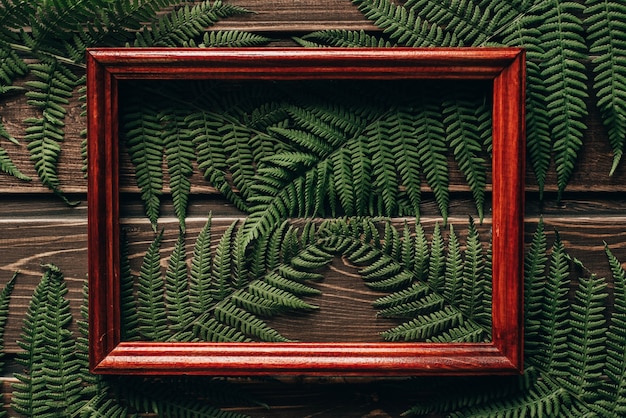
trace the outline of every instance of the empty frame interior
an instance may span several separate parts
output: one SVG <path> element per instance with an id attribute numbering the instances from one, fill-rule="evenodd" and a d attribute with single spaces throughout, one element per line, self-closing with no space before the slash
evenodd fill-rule
<path id="1" fill-rule="evenodd" d="M 89 338 L 91 370 L 96 373 L 141 374 L 276 375 L 284 374 L 339 375 L 505 374 L 520 372 L 522 365 L 523 320 L 522 315 L 523 276 L 524 101 L 525 81 L 523 50 L 508 48 L 419 49 L 306 49 L 296 48 L 230 49 L 129 49 L 91 49 L 87 55 L 89 190 Z M 475 343 L 373 342 L 258 342 L 230 343 L 123 341 L 121 337 L 120 252 L 120 97 L 130 85 L 125 80 L 156 82 L 170 80 L 213 80 L 225 83 L 259 82 L 264 81 L 294 85 L 303 81 L 346 80 L 356 83 L 387 83 L 391 81 L 432 80 L 481 80 L 491 83 L 492 149 L 492 265 L 491 336 L 490 341 Z"/>

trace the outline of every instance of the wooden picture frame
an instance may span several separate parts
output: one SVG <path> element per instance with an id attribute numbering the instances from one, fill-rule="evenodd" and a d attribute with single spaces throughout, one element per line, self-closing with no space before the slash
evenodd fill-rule
<path id="1" fill-rule="evenodd" d="M 89 355 L 91 371 L 95 373 L 156 375 L 165 374 L 243 375 L 342 375 L 373 376 L 451 374 L 507 374 L 521 372 L 523 360 L 523 241 L 525 126 L 525 55 L 523 50 L 511 48 L 410 49 L 406 48 L 368 49 L 311 48 L 199 49 L 127 49 L 92 49 L 87 52 L 88 164 Z M 492 341 L 487 343 L 194 343 L 122 342 L 120 338 L 120 262 L 118 114 L 118 81 L 129 79 L 152 80 L 188 79 L 255 80 L 352 79 L 356 80 L 425 79 L 489 80 L 493 83 L 492 224 L 493 253 Z"/>

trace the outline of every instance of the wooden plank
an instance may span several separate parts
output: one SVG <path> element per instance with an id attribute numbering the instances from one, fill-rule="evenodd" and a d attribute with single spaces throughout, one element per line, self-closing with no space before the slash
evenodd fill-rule
<path id="1" fill-rule="evenodd" d="M 63 271 L 69 290 L 68 297 L 75 315 L 82 302 L 82 287 L 86 277 L 86 221 L 84 216 L 77 215 L 49 219 L 32 217 L 22 218 L 0 218 L 3 234 L 0 240 L 0 252 L 2 259 L 0 270 L 0 282 L 6 282 L 17 269 L 20 273 L 11 303 L 5 339 L 7 352 L 17 351 L 15 342 L 19 337 L 23 319 L 33 291 L 42 276 L 42 265 L 54 263 Z M 616 216 L 568 216 L 545 216 L 546 230 L 552 237 L 553 228 L 558 230 L 567 250 L 573 256 L 581 260 L 590 271 L 610 279 L 611 275 L 604 251 L 605 240 L 618 258 L 626 263 L 626 217 L 622 215 Z M 336 299 L 329 299 L 327 309 L 340 313 L 345 300 L 354 302 L 356 307 L 363 303 L 358 310 L 371 319 L 371 312 L 366 307 L 375 295 L 364 292 L 364 287 L 342 286 L 326 282 L 324 289 Z M 133 243 L 133 252 L 143 252 L 153 236 L 150 226 L 143 220 L 133 222 L 126 220 L 126 226 Z M 164 248 L 164 257 L 167 257 L 168 248 L 172 248 L 176 235 L 176 221 L 172 218 L 163 220 L 163 225 L 167 227 Z M 197 218 L 188 224 L 188 246 L 192 245 L 194 236 L 203 225 L 205 219 Z M 319 317 L 320 329 L 327 329 L 310 338 L 324 338 L 329 328 L 339 323 L 339 314 L 335 321 Z M 529 242 L 536 227 L 537 217 L 531 217 L 526 221 L 526 241 Z M 219 233 L 231 222 L 215 220 L 214 246 L 219 238 Z M 452 224 L 465 225 L 468 220 L 464 217 L 449 219 Z M 422 220 L 427 230 L 432 227 L 437 217 Z M 483 238 L 487 240 L 488 224 L 482 226 Z M 141 254 L 137 253 L 134 257 L 135 269 L 140 260 Z M 333 268 L 343 270 L 342 264 L 335 264 Z M 463 229 L 457 228 L 459 235 L 463 237 Z M 349 319 L 343 318 L 343 322 L 350 326 Z M 353 325 L 354 331 L 364 324 Z M 292 324 L 294 328 L 303 324 Z M 353 278 L 353 273 L 349 272 L 348 276 Z"/>
<path id="2" fill-rule="evenodd" d="M 241 30 L 253 32 L 307 32 L 331 29 L 362 30 L 379 30 L 368 21 L 350 0 L 276 0 L 269 2 L 261 0 L 230 0 L 228 3 L 251 10 L 253 14 L 221 20 L 215 27 L 216 30 Z"/>

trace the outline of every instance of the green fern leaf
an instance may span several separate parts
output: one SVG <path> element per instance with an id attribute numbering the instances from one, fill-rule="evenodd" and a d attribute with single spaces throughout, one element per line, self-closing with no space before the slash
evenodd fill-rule
<path id="1" fill-rule="evenodd" d="M 457 310 L 451 307 L 447 306 L 443 310 L 439 310 L 430 314 L 424 315 L 410 321 L 385 332 L 381 334 L 386 341 L 418 341 L 428 339 L 443 331 L 454 327 L 463 323 L 463 318 L 461 313 Z"/>
<path id="2" fill-rule="evenodd" d="M 198 235 L 194 244 L 190 275 L 189 293 L 190 297 L 191 310 L 196 316 L 208 311 L 213 300 L 211 289 L 211 269 L 212 265 L 211 248 L 211 233 L 212 215 L 209 215 L 207 221 Z"/>
<path id="3" fill-rule="evenodd" d="M 185 330 L 194 317 L 193 311 L 191 307 L 190 296 L 188 286 L 188 276 L 186 260 L 185 241 L 185 237 L 181 230 L 169 260 L 165 276 L 165 303 L 170 329 L 175 332 Z"/>
<path id="4" fill-rule="evenodd" d="M 418 150 L 418 156 L 421 168 L 425 175 L 426 179 L 434 194 L 445 224 L 447 219 L 449 199 L 448 182 L 448 167 L 445 143 L 444 144 L 445 130 L 442 122 L 440 119 L 440 113 L 435 105 L 425 103 L 418 112 L 415 119 L 415 124 L 416 134 L 420 139 L 420 144 Z"/>
<path id="5" fill-rule="evenodd" d="M 493 31 L 493 26 L 499 22 L 499 18 L 492 15 L 493 11 L 490 7 L 482 9 L 470 0 L 450 0 L 438 2 L 426 0 L 409 0 L 404 5 L 405 8 L 419 12 L 420 16 L 427 21 L 434 22 L 438 25 L 449 30 L 466 45 L 477 45 L 481 44 L 490 36 Z"/>
<path id="6" fill-rule="evenodd" d="M 444 253 L 445 249 L 445 245 L 439 224 L 436 222 L 433 232 L 430 248 L 430 252 L 428 272 L 428 284 L 433 290 L 439 293 L 443 292 L 445 281 L 445 274 L 446 258 Z"/>
<path id="7" fill-rule="evenodd" d="M 231 273 L 232 265 L 231 252 L 233 244 L 233 239 L 234 231 L 237 221 L 233 221 L 222 236 L 217 246 L 213 260 L 211 290 L 211 296 L 216 301 L 223 301 L 233 290 L 233 286 Z"/>
<path id="8" fill-rule="evenodd" d="M 24 322 L 22 340 L 18 345 L 25 351 L 18 354 L 17 361 L 25 367 L 25 372 L 14 374 L 19 382 L 14 385 L 12 405 L 15 410 L 28 416 L 48 417 L 69 416 L 80 406 L 81 381 L 77 374 L 80 363 L 75 356 L 75 341 L 69 328 L 72 319 L 69 302 L 65 297 L 67 290 L 61 271 L 55 266 L 49 265 L 34 293 Z"/>
<path id="9" fill-rule="evenodd" d="M 363 30 L 357 31 L 331 29 L 327 30 L 313 32 L 306 35 L 301 38 L 293 38 L 302 46 L 319 43 L 317 46 L 324 45 L 338 47 L 390 47 L 395 46 L 383 38 L 372 35 L 367 33 Z"/>
<path id="10" fill-rule="evenodd" d="M 606 355 L 605 351 L 606 347 L 605 343 L 607 330 L 604 314 L 607 296 L 606 290 L 607 284 L 605 279 L 593 275 L 589 277 L 580 277 L 580 283 L 575 295 L 575 300 L 570 309 L 570 320 L 571 330 L 568 336 L 568 373 L 560 380 L 564 387 L 586 403 L 593 403 L 597 397 L 596 393 L 601 383 L 601 378 Z"/>
<path id="11" fill-rule="evenodd" d="M 24 122 L 31 126 L 26 127 L 25 139 L 28 143 L 27 148 L 30 154 L 30 158 L 43 185 L 47 187 L 69 204 L 73 204 L 61 193 L 57 170 L 57 165 L 61 150 L 60 144 L 64 139 L 64 120 L 67 112 L 66 107 L 79 80 L 70 70 L 56 61 L 29 64 L 30 71 L 38 79 L 26 82 L 29 91 L 25 94 L 29 104 L 41 110 L 43 116 L 27 118 Z"/>
<path id="12" fill-rule="evenodd" d="M 445 281 L 443 295 L 447 302 L 455 306 L 460 306 L 463 302 L 462 286 L 463 274 L 463 264 L 461 254 L 460 243 L 452 225 L 449 226 L 448 251 L 445 266 Z"/>
<path id="13" fill-rule="evenodd" d="M 485 193 L 487 169 L 485 160 L 482 156 L 482 136 L 479 132 L 479 120 L 476 116 L 478 109 L 486 114 L 490 114 L 483 104 L 465 100 L 450 100 L 443 103 L 443 121 L 450 146 L 461 171 L 464 175 L 471 190 L 477 210 L 479 218 L 482 222 L 485 199 Z"/>
<path id="14" fill-rule="evenodd" d="M 486 272 L 485 267 L 486 262 L 479 235 L 472 218 L 470 218 L 463 263 L 462 295 L 462 300 L 461 309 L 466 316 L 477 323 L 489 334 L 492 326 L 491 321 L 491 311 L 485 308 L 491 305 L 491 291 L 490 280 L 491 272 Z"/>
<path id="15" fill-rule="evenodd" d="M 271 302 L 281 309 L 288 309 L 300 311 L 319 309 L 318 307 L 304 301 L 290 292 L 271 285 L 268 281 L 255 281 L 248 286 L 247 291 L 258 297 Z"/>
<path id="16" fill-rule="evenodd" d="M 197 47 L 248 47 L 265 45 L 272 41 L 272 39 L 262 35 L 234 30 L 230 31 L 215 31 L 205 32 L 201 42 Z"/>
<path id="17" fill-rule="evenodd" d="M 137 289 L 138 309 L 138 318 L 139 332 L 143 340 L 148 341 L 164 341 L 168 339 L 169 335 L 167 319 L 166 307 L 163 290 L 164 286 L 164 279 L 161 273 L 160 262 L 161 258 L 160 253 L 161 244 L 163 236 L 162 230 L 151 243 L 146 252 L 141 266 Z"/>
<path id="18" fill-rule="evenodd" d="M 292 294 L 296 295 L 309 296 L 313 296 L 320 295 L 321 291 L 312 287 L 303 284 L 303 283 L 285 278 L 277 274 L 272 273 L 268 273 L 263 279 L 263 281 L 277 288 L 285 291 Z"/>
<path id="19" fill-rule="evenodd" d="M 227 179 L 228 170 L 227 155 L 223 147 L 221 134 L 217 130 L 221 126 L 220 122 L 213 119 L 205 112 L 199 112 L 197 113 L 192 113 L 186 117 L 185 122 L 189 130 L 189 136 L 193 137 L 193 142 L 195 146 L 199 170 L 208 181 L 216 188 L 231 202 L 240 210 L 247 212 L 248 208 L 239 195 L 235 191 Z"/>
<path id="20" fill-rule="evenodd" d="M 545 276 L 548 258 L 546 254 L 547 250 L 547 238 L 544 229 L 544 222 L 541 218 L 536 229 L 529 249 L 525 257 L 524 266 L 524 304 L 525 332 L 526 336 L 525 353 L 530 357 L 540 354 L 542 349 L 541 338 L 542 329 L 541 324 L 541 318 L 543 306 L 543 293 L 545 282 Z"/>
<path id="21" fill-rule="evenodd" d="M 600 110 L 603 122 L 608 132 L 609 142 L 613 151 L 613 162 L 609 175 L 613 175 L 621 160 L 626 140 L 626 121 L 624 117 L 626 109 L 626 6 L 621 1 L 601 0 L 586 0 L 585 5 L 585 24 L 587 28 L 587 38 L 590 42 L 589 52 L 594 56 L 594 87 L 597 98 L 597 105 Z"/>
<path id="22" fill-rule="evenodd" d="M 250 342 L 252 340 L 235 328 L 224 324 L 212 317 L 209 318 L 201 317 L 200 320 L 195 320 L 193 328 L 193 334 L 197 336 L 201 341 L 216 342 Z"/>
<path id="23" fill-rule="evenodd" d="M 536 355 L 527 361 L 534 365 L 540 370 L 553 375 L 562 374 L 567 365 L 567 357 L 569 348 L 567 344 L 567 337 L 571 330 L 567 320 L 568 310 L 568 302 L 567 297 L 570 283 L 568 258 L 563 244 L 558 236 L 552 247 L 549 270 L 546 282 L 543 287 L 542 307 L 539 319 L 539 345 Z"/>
<path id="24" fill-rule="evenodd" d="M 155 231 L 160 209 L 160 197 L 162 193 L 163 183 L 162 163 L 163 159 L 163 142 L 161 133 L 162 127 L 158 117 L 158 110 L 150 106 L 151 100 L 141 100 L 131 105 L 122 115 L 122 125 L 127 149 L 135 169 L 135 178 L 140 189 L 145 212 Z"/>
<path id="25" fill-rule="evenodd" d="M 443 308 L 445 301 L 441 296 L 433 293 L 429 293 L 419 299 L 401 303 L 381 310 L 376 315 L 382 317 L 403 318 L 413 318 L 422 315 L 441 310 Z M 420 285 L 413 285 L 419 288 Z M 411 295 L 411 299 L 416 296 Z"/>
<path id="26" fill-rule="evenodd" d="M 31 181 L 31 178 L 23 174 L 14 164 L 8 154 L 4 148 L 0 147 L 0 170 L 20 180 L 27 181 Z"/>
<path id="27" fill-rule="evenodd" d="M 547 175 L 551 161 L 552 139 L 546 102 L 547 92 L 543 81 L 539 64 L 544 58 L 545 52 L 540 40 L 540 32 L 536 27 L 542 23 L 543 16 L 539 16 L 522 14 L 519 18 L 515 19 L 502 33 L 504 45 L 526 48 L 526 75 L 527 79 L 526 86 L 526 124 L 528 157 L 539 186 L 540 199 L 542 199 Z"/>
<path id="28" fill-rule="evenodd" d="M 382 309 L 392 308 L 398 306 L 411 303 L 421 299 L 429 293 L 429 287 L 425 284 L 417 282 L 407 288 L 390 294 L 377 299 L 374 303 L 374 307 Z"/>
<path id="29" fill-rule="evenodd" d="M 158 21 L 153 23 L 137 33 L 134 45 L 138 47 L 159 46 L 167 46 L 171 47 L 187 45 L 189 41 L 199 37 L 205 32 L 205 28 L 213 25 L 223 18 L 247 13 L 247 10 L 233 5 L 224 4 L 219 0 L 212 2 L 207 0 L 192 6 L 185 5 L 171 12 L 160 17 Z"/>
<path id="30" fill-rule="evenodd" d="M 262 341 L 269 342 L 288 342 L 289 340 L 281 335 L 275 330 L 268 326 L 256 316 L 238 307 L 230 301 L 225 302 L 227 303 L 217 305 L 214 309 L 213 313 L 218 321 L 235 328 L 247 335 L 258 338 Z"/>
<path id="31" fill-rule="evenodd" d="M 626 332 L 626 274 L 620 262 L 605 243 L 605 250 L 613 277 L 615 302 L 610 318 L 610 325 L 606 337 L 606 360 L 602 374 L 608 376 L 608 381 L 604 382 L 598 392 L 602 395 L 593 405 L 593 409 L 603 416 L 618 416 L 626 414 L 626 351 L 624 350 L 623 339 Z"/>
<path id="32" fill-rule="evenodd" d="M 169 113 L 165 112 L 160 115 L 160 120 L 165 126 L 163 132 L 163 136 L 164 152 L 170 178 L 169 183 L 172 195 L 172 199 L 175 213 L 179 221 L 182 231 L 185 232 L 185 220 L 187 212 L 188 198 L 190 193 L 191 185 L 190 177 L 193 173 L 193 169 L 192 164 L 195 158 L 194 149 L 191 136 L 185 126 L 183 111 Z"/>
<path id="33" fill-rule="evenodd" d="M 557 0 L 551 0 L 538 12 L 542 17 L 542 23 L 538 28 L 541 32 L 539 39 L 545 51 L 544 59 L 540 65 L 547 94 L 546 98 L 548 119 L 554 140 L 553 147 L 559 195 L 564 191 L 575 167 L 575 161 L 582 144 L 583 133 L 586 128 L 582 119 L 588 114 L 584 100 L 588 97 L 584 63 L 580 61 L 585 59 L 587 50 L 584 42 L 582 22 L 576 15 L 583 10 L 583 6 L 573 2 Z"/>
<path id="34" fill-rule="evenodd" d="M 9 312 L 9 304 L 12 293 L 15 286 L 16 279 L 19 272 L 15 272 L 12 277 L 5 285 L 0 293 L 0 370 L 4 369 L 4 358 L 5 354 L 4 349 L 4 333 L 6 329 L 6 322 L 8 318 Z"/>
<path id="35" fill-rule="evenodd" d="M 415 47 L 444 46 L 450 47 L 455 46 L 462 46 L 462 42 L 454 35 L 444 29 L 435 22 L 429 22 L 421 19 L 420 16 L 415 14 L 414 10 L 408 10 L 402 6 L 398 6 L 388 0 L 352 0 L 359 8 L 362 13 L 394 41 L 401 45 Z"/>
<path id="36" fill-rule="evenodd" d="M 126 234 L 123 232 L 120 247 L 120 337 L 122 341 L 134 341 L 140 339 L 139 331 L 139 319 L 134 287 L 136 280 L 136 276 L 132 273 L 129 256 L 129 245 Z"/>

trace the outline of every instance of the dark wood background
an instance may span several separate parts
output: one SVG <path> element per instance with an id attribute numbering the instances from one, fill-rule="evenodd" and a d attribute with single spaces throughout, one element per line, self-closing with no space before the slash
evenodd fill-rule
<path id="1" fill-rule="evenodd" d="M 2 145 L 19 168 L 34 179 L 30 184 L 0 174 L 0 282 L 6 282 L 16 270 L 20 272 L 12 299 L 4 347 L 9 354 L 16 353 L 22 321 L 33 291 L 42 275 L 42 264 L 55 263 L 64 273 L 73 310 L 77 313 L 83 297 L 81 293 L 87 270 L 86 247 L 86 181 L 83 176 L 80 144 L 85 122 L 77 98 L 72 102 L 66 122 L 66 136 L 58 168 L 62 188 L 70 197 L 81 202 L 77 207 L 68 207 L 39 183 L 25 147 L 23 119 L 36 115 L 36 109 L 27 105 L 24 97 L 15 95 L 0 103 L 0 115 L 7 130 L 21 142 L 20 147 L 3 140 Z M 607 138 L 594 102 L 590 100 L 586 135 L 576 170 L 561 203 L 556 201 L 556 182 L 553 170 L 548 177 L 544 203 L 539 203 L 536 183 L 530 169 L 527 175 L 526 235 L 529 240 L 541 215 L 545 219 L 547 231 L 558 230 L 569 252 L 583 262 L 589 270 L 599 275 L 609 277 L 610 273 L 604 252 L 604 242 L 608 243 L 619 259 L 626 260 L 626 218 L 623 207 L 626 202 L 626 164 L 622 164 L 612 177 L 608 176 L 612 157 Z M 323 379 L 296 379 L 275 383 L 249 384 L 252 393 L 272 408 L 268 411 L 257 407 L 239 407 L 233 409 L 256 416 L 280 417 L 395 417 L 411 406 L 411 401 L 427 394 L 413 388 L 407 379 L 368 380 L 364 379 L 327 378 Z M 234 4 L 244 6 L 257 13 L 220 22 L 215 29 L 238 29 L 262 33 L 276 39 L 275 45 L 293 45 L 290 36 L 323 29 L 376 30 L 348 0 L 230 0 Z M 364 311 L 359 317 L 372 316 L 369 304 L 374 296 L 364 291 L 364 287 L 345 286 L 328 280 L 324 284 L 336 297 L 324 301 L 333 313 L 314 326 L 286 325 L 307 330 L 309 340 L 341 338 L 352 332 L 361 335 L 365 328 L 374 326 L 365 321 L 355 321 L 348 313 Z M 141 209 L 135 196 L 130 167 L 127 163 L 122 171 L 128 196 L 124 221 L 133 243 L 147 245 L 151 230 L 148 222 L 140 218 Z M 192 234 L 202 226 L 209 208 L 216 216 L 230 217 L 238 215 L 220 202 L 212 202 L 200 193 L 192 201 L 188 226 Z M 450 222 L 464 224 L 474 211 L 465 186 L 460 182 L 458 173 L 452 173 L 451 189 L 458 191 L 452 198 Z M 429 226 L 436 220 L 435 205 L 427 202 L 423 221 Z M 161 224 L 174 223 L 171 210 L 165 207 Z M 10 383 L 15 380 L 8 374 L 3 378 L 4 392 L 10 395 Z M 339 263 L 332 268 L 350 273 L 350 267 Z M 195 191 L 207 192 L 198 180 Z"/>

